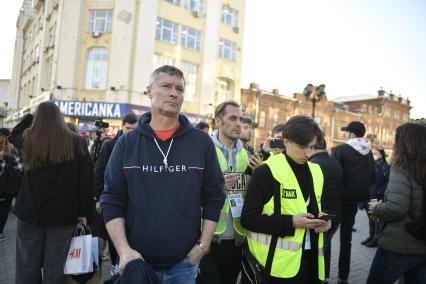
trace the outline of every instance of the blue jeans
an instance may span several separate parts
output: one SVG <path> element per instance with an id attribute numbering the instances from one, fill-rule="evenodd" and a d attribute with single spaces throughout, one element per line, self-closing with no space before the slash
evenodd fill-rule
<path id="1" fill-rule="evenodd" d="M 194 265 L 189 263 L 186 258 L 181 261 L 172 267 L 166 270 L 158 271 L 155 272 L 161 284 L 195 284 L 195 280 L 198 273 L 198 265 Z"/>
<path id="2" fill-rule="evenodd" d="M 426 283 L 426 256 L 406 255 L 392 252 L 378 248 L 371 267 L 367 281 L 367 284 L 387 284 L 387 283 L 391 284 L 403 276 L 404 276 L 406 284 Z"/>

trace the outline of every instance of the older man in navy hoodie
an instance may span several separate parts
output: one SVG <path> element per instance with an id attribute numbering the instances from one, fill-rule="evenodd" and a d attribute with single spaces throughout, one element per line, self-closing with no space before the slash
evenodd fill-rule
<path id="1" fill-rule="evenodd" d="M 141 117 L 135 130 L 120 137 L 113 151 L 105 173 L 105 188 L 101 198 L 101 205 L 107 229 L 120 257 L 120 270 L 124 271 L 127 263 L 132 260 L 142 258 L 153 267 L 161 283 L 194 283 L 200 260 L 209 250 L 211 240 L 218 221 L 225 196 L 223 192 L 224 180 L 217 158 L 214 144 L 207 134 L 193 127 L 184 115 L 179 114 L 184 98 L 185 81 L 182 71 L 175 67 L 166 65 L 155 70 L 151 75 L 147 93 L 151 101 L 151 111 Z M 202 218 L 202 230 L 200 231 Z"/>

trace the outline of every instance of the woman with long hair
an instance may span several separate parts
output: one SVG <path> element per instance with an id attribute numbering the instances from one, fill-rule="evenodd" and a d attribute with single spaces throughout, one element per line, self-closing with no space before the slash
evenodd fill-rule
<path id="1" fill-rule="evenodd" d="M 425 191 L 426 183 L 426 127 L 419 124 L 407 123 L 397 128 L 395 138 L 394 152 L 388 186 L 385 192 L 384 201 L 370 208 L 370 213 L 373 218 L 380 218 L 383 228 L 378 240 L 378 248 L 370 270 L 367 282 L 368 284 L 379 283 L 383 284 L 393 283 L 403 275 L 406 283 L 426 283 L 426 211 L 425 203 L 426 195 Z"/>
<path id="2" fill-rule="evenodd" d="M 17 152 L 8 140 L 10 132 L 7 128 L 0 128 L 0 241 L 6 240 L 8 238 L 2 233 L 8 217 L 10 208 L 13 199 L 16 195 L 20 184 L 22 172 L 22 166 Z"/>
<path id="3" fill-rule="evenodd" d="M 386 160 L 386 154 L 383 148 L 372 149 L 372 151 L 375 162 L 376 182 L 370 185 L 369 192 L 369 199 L 383 200 L 385 191 L 389 180 L 390 167 Z M 380 225 L 378 221 L 373 218 L 369 218 L 369 235 L 367 239 L 360 243 L 369 247 L 377 247 L 377 240 L 378 234 L 380 230 Z M 362 203 L 362 209 L 366 209 L 365 210 L 368 215 L 368 205 L 369 201 L 367 200 Z"/>
<path id="4" fill-rule="evenodd" d="M 83 139 L 68 128 L 58 107 L 53 102 L 43 102 L 37 107 L 31 127 L 24 132 L 23 139 L 23 154 L 24 176 L 15 207 L 15 211 L 18 218 L 17 225 L 16 260 L 16 284 L 40 283 L 43 277 L 43 283 L 62 283 L 64 278 L 63 271 L 73 230 L 78 223 L 85 225 L 92 209 L 90 179 L 90 157 Z"/>

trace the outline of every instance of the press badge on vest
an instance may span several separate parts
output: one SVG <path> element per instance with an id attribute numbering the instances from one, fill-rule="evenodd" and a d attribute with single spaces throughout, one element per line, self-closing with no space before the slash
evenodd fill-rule
<path id="1" fill-rule="evenodd" d="M 282 198 L 289 199 L 297 199 L 296 189 L 283 189 L 282 196 Z"/>
<path id="2" fill-rule="evenodd" d="M 242 173 L 238 173 L 239 175 L 238 179 L 236 183 L 230 190 L 233 191 L 246 191 L 247 187 L 247 179 L 246 174 Z"/>

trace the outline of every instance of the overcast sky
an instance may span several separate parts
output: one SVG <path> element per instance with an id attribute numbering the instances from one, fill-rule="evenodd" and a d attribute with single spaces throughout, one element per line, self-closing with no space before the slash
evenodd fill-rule
<path id="1" fill-rule="evenodd" d="M 301 92 L 308 82 L 316 85 L 325 84 L 328 98 L 364 94 L 376 94 L 380 87 L 395 94 L 410 98 L 413 107 L 411 117 L 417 118 L 426 116 L 422 108 L 426 103 L 426 93 L 423 87 L 426 79 L 426 1 L 419 0 L 252 0 L 246 0 L 245 36 L 243 50 L 242 88 L 248 88 L 250 82 L 259 83 L 261 88 L 270 91 L 274 88 L 278 88 L 282 94 L 290 96 L 295 92 Z M 22 0 L 2 1 L 0 5 L 0 23 L 2 34 L 2 43 L 0 47 L 0 79 L 7 79 L 11 77 L 17 16 Z"/>

